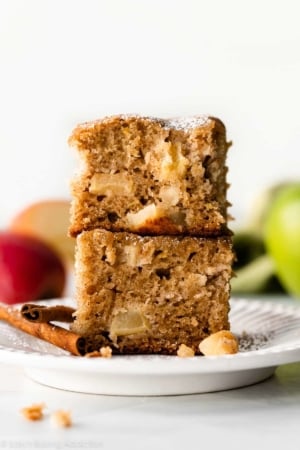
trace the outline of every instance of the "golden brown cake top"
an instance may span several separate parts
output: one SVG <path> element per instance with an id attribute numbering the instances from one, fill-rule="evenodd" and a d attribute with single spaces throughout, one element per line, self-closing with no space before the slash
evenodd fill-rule
<path id="1" fill-rule="evenodd" d="M 196 129 L 207 128 L 207 127 L 218 128 L 219 131 L 225 133 L 225 127 L 221 120 L 208 115 L 198 115 L 167 118 L 160 118 L 135 114 L 123 114 L 119 115 L 109 116 L 80 124 L 74 129 L 72 134 L 69 139 L 69 145 L 82 145 L 81 139 L 85 133 L 98 132 L 100 131 L 102 127 L 111 126 L 124 123 L 139 122 L 146 125 L 156 123 L 160 125 L 162 129 L 180 131 L 188 133 Z M 84 141 L 87 143 L 85 138 Z"/>

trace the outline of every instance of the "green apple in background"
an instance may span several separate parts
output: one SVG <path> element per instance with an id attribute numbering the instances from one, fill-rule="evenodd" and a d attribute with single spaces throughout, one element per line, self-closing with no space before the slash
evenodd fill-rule
<path id="1" fill-rule="evenodd" d="M 264 238 L 267 251 L 274 261 L 275 265 L 275 270 L 281 283 L 290 294 L 300 298 L 300 182 L 286 184 L 279 189 L 269 205 L 264 219 Z"/>

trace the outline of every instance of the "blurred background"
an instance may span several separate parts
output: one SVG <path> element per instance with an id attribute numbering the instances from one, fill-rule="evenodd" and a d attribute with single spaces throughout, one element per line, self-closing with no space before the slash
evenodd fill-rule
<path id="1" fill-rule="evenodd" d="M 74 254 L 74 242 L 66 237 L 69 220 L 69 183 L 77 163 L 75 152 L 68 147 L 67 140 L 73 129 L 78 123 L 114 114 L 127 113 L 166 117 L 205 113 L 221 118 L 227 127 L 228 139 L 234 141 L 228 156 L 230 188 L 227 196 L 232 205 L 230 212 L 236 219 L 231 225 L 235 232 L 234 245 L 237 256 L 234 272 L 238 275 L 232 281 L 232 293 L 285 292 L 300 297 L 300 183 L 286 192 L 267 217 L 265 212 L 274 201 L 273 187 L 282 182 L 300 180 L 300 29 L 299 25 L 300 9 L 299 0 L 254 0 L 246 2 L 235 0 L 12 0 L 0 2 L 0 227 L 38 238 L 51 247 L 72 267 Z M 62 270 L 57 261 L 54 266 L 61 279 L 33 293 L 24 288 L 28 298 L 62 294 L 64 283 Z M 10 302 L 20 301 L 19 289 L 10 286 Z M 16 273 L 15 264 L 20 259 L 10 243 L 7 250 L 14 253 L 12 273 Z M 27 279 L 23 267 L 14 279 Z M 49 254 L 43 276 L 49 279 Z M 2 236 L 1 251 L 9 238 Z M 36 287 L 36 274 L 34 269 L 32 287 Z M 31 249 L 31 243 L 22 243 L 24 247 Z M 1 277 L 8 283 L 11 275 Z"/>
<path id="2" fill-rule="evenodd" d="M 250 205 L 263 188 L 279 180 L 298 177 L 300 170 L 300 80 L 300 49 L 299 4 L 298 0 L 241 2 L 237 0 L 216 1 L 188 0 L 11 0 L 0 3 L 0 121 L 1 125 L 0 140 L 1 157 L 0 172 L 0 226 L 5 225 L 16 212 L 31 202 L 44 198 L 69 198 L 69 182 L 76 164 L 74 152 L 67 147 L 67 139 L 76 123 L 112 114 L 130 112 L 159 116 L 167 116 L 206 113 L 220 117 L 226 124 L 229 138 L 234 144 L 229 153 L 229 180 L 231 184 L 229 198 L 233 205 L 231 212 L 236 218 L 236 225 L 243 221 Z"/>

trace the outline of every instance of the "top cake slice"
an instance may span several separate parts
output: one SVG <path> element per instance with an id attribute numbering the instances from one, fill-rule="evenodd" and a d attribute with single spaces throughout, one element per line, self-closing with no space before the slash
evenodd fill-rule
<path id="1" fill-rule="evenodd" d="M 200 116 L 167 120 L 147 117 L 119 115 L 80 125 L 74 130 L 69 142 L 78 149 L 82 165 L 81 171 L 72 181 L 72 201 L 70 234 L 74 236 L 83 231 L 100 227 L 107 230 L 132 232 L 144 235 L 171 235 L 184 234 L 198 236 L 215 236 L 227 234 L 227 209 L 226 154 L 229 146 L 226 140 L 226 130 L 221 121 L 212 117 Z"/>

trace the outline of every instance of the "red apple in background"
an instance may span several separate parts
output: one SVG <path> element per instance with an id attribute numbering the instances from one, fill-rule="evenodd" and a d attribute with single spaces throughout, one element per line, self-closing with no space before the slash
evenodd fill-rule
<path id="1" fill-rule="evenodd" d="M 2 231 L 0 234 L 0 301 L 11 304 L 49 298 L 61 297 L 63 294 L 66 278 L 66 271 L 60 257 L 48 246 L 44 242 L 32 237 L 22 235 L 7 231 Z"/>
<path id="2" fill-rule="evenodd" d="M 70 222 L 70 201 L 63 199 L 43 200 L 30 204 L 17 214 L 12 220 L 8 228 L 14 232 L 38 238 L 54 249 L 68 266 L 68 268 L 72 268 L 74 260 L 75 239 L 68 236 L 68 230 Z"/>

